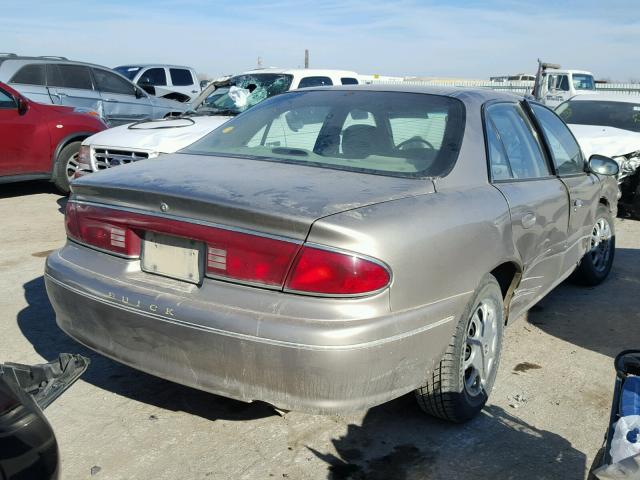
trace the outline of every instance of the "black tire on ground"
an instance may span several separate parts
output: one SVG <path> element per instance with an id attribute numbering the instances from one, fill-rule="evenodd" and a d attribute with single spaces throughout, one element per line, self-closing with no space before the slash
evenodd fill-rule
<path id="1" fill-rule="evenodd" d="M 609 209 L 606 205 L 600 204 L 597 209 L 596 220 L 592 230 L 592 237 L 590 240 L 590 250 L 586 253 L 572 276 L 573 280 L 580 284 L 588 286 L 594 286 L 600 284 L 606 279 L 610 272 L 615 255 L 615 240 L 614 219 Z M 594 248 L 592 247 L 598 224 L 603 220 L 609 227 L 611 236 L 609 240 L 603 240 Z"/>
<path id="2" fill-rule="evenodd" d="M 63 148 L 60 151 L 55 161 L 52 174 L 52 181 L 59 191 L 64 194 L 68 194 L 70 190 L 69 186 L 68 169 L 72 167 L 69 164 L 69 160 L 75 157 L 77 163 L 77 156 L 81 145 L 81 141 L 77 141 L 68 144 Z"/>
<path id="3" fill-rule="evenodd" d="M 442 359 L 428 379 L 426 384 L 415 391 L 417 401 L 422 409 L 430 415 L 456 423 L 462 423 L 475 417 L 483 408 L 492 390 L 499 364 L 504 326 L 504 312 L 502 292 L 498 283 L 493 275 L 488 275 L 483 278 L 472 299 L 467 306 L 460 319 L 455 333 Z M 485 322 L 492 322 L 486 328 L 492 327 L 496 334 L 490 342 L 490 353 L 493 353 L 493 360 L 488 374 L 483 380 L 483 384 L 476 383 L 472 388 L 465 385 L 471 377 L 472 368 L 465 369 L 465 362 L 471 354 L 484 356 L 477 348 L 487 352 L 487 344 L 472 346 L 467 343 L 478 336 L 478 315 L 484 305 L 491 307 L 491 315 L 485 315 Z"/>

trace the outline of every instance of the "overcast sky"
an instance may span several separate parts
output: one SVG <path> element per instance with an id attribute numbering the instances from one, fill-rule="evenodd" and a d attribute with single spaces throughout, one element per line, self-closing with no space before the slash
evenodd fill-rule
<path id="1" fill-rule="evenodd" d="M 340 68 L 390 75 L 446 76 L 486 78 L 493 74 L 535 73 L 537 57 L 566 67 L 590 70 L 598 77 L 621 81 L 640 80 L 640 1 L 636 0 L 540 0 L 529 2 L 495 0 L 477 1 L 414 1 L 310 0 L 260 2 L 251 0 L 210 2 L 199 0 L 176 1 L 154 0 L 123 1 L 69 0 L 43 1 L 22 0 L 4 3 L 0 20 L 0 50 L 31 55 L 59 55 L 112 67 L 123 64 L 160 62 L 189 65 L 211 76 L 236 73 L 255 67 L 259 56 L 265 66 L 293 67 L 302 66 L 305 48 L 310 49 L 311 67 Z"/>

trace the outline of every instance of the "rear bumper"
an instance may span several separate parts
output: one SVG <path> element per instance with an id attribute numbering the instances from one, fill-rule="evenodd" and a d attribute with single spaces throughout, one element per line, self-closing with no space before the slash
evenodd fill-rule
<path id="1" fill-rule="evenodd" d="M 134 262 L 112 257 L 70 243 L 47 259 L 45 278 L 48 295 L 55 310 L 58 324 L 67 334 L 88 347 L 118 361 L 154 375 L 203 390 L 244 401 L 262 400 L 284 409 L 323 413 L 343 412 L 364 409 L 399 396 L 423 384 L 427 374 L 441 357 L 455 329 L 454 311 L 467 300 L 460 296 L 406 312 L 363 317 L 362 313 L 379 310 L 373 306 L 389 302 L 387 292 L 379 298 L 357 301 L 356 309 L 347 309 L 348 300 L 312 299 L 217 282 L 196 289 L 214 288 L 219 297 L 208 295 L 208 301 L 201 297 L 202 291 L 182 291 L 165 288 L 154 275 L 155 286 L 143 282 Z M 301 305 L 286 305 L 288 297 L 295 297 L 294 302 L 310 302 L 306 318 L 291 313 Z M 234 295 L 252 296 L 252 308 L 232 307 Z M 323 303 L 330 306 L 327 316 L 343 310 L 345 318 L 319 318 Z M 129 278 L 105 274 L 110 268 Z M 224 303 L 218 303 L 219 298 L 229 299 Z"/>

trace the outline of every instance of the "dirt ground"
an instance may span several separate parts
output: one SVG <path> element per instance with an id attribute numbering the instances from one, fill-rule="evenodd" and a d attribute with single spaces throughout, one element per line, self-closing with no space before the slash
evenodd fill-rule
<path id="1" fill-rule="evenodd" d="M 46 183 L 0 185 L 0 361 L 35 363 L 53 359 L 60 352 L 83 353 L 93 362 L 82 378 L 46 411 L 56 433 L 62 455 L 62 479 L 353 479 L 520 479 L 583 479 L 590 468 L 606 431 L 614 380 L 613 357 L 624 348 L 640 348 L 640 221 L 617 220 L 617 254 L 611 277 L 597 288 L 585 288 L 566 283 L 560 286 L 523 318 L 512 324 L 506 331 L 503 357 L 492 399 L 479 418 L 463 426 L 450 425 L 423 415 L 410 395 L 353 416 L 316 416 L 293 412 L 280 416 L 266 404 L 247 404 L 187 388 L 136 371 L 84 349 L 58 329 L 45 292 L 42 273 L 46 255 L 64 243 L 63 209 L 65 201 Z"/>

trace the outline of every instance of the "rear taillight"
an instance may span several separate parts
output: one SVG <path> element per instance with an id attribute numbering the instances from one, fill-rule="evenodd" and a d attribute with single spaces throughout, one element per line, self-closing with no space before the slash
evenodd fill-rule
<path id="1" fill-rule="evenodd" d="M 299 253 L 285 284 L 285 289 L 291 291 L 324 295 L 355 295 L 371 293 L 383 289 L 390 283 L 391 277 L 388 269 L 377 262 L 355 255 L 316 248 L 308 246 L 304 246 Z"/>
<path id="2" fill-rule="evenodd" d="M 282 286 L 292 261 L 300 245 L 295 243 L 237 232 L 216 229 L 204 239 L 208 245 L 207 260 L 207 274 L 211 276 L 219 276 L 249 282 L 275 286 Z"/>
<path id="3" fill-rule="evenodd" d="M 65 220 L 67 235 L 71 238 L 87 245 L 118 254 L 133 257 L 139 256 L 141 243 L 140 236 L 128 225 L 129 219 L 129 213 L 121 211 L 67 202 Z"/>
<path id="4" fill-rule="evenodd" d="M 288 291 L 318 295 L 360 295 L 376 292 L 388 286 L 391 279 L 390 270 L 378 262 L 355 254 L 322 249 L 291 241 L 174 219 L 72 202 L 67 203 L 65 222 L 67 234 L 70 238 L 86 245 L 132 258 L 139 257 L 145 232 L 155 232 L 198 241 L 206 245 L 206 272 L 207 276 L 284 289 Z"/>

